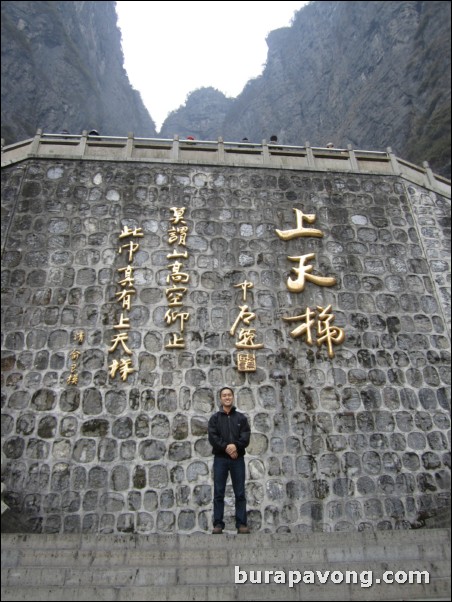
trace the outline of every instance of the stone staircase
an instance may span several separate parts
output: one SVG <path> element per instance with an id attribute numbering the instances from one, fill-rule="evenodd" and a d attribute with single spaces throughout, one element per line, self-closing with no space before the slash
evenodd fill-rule
<path id="1" fill-rule="evenodd" d="M 120 601 L 147 600 L 360 600 L 450 600 L 450 529 L 441 528 L 403 531 L 313 533 L 309 534 L 273 534 L 257 533 L 249 535 L 136 535 L 130 534 L 108 535 L 46 535 L 2 534 L 2 600 L 116 600 Z M 428 571 L 431 583 L 399 583 L 404 577 L 401 571 Z M 346 571 L 356 571 L 357 583 L 347 583 Z M 392 571 L 393 584 L 383 584 L 384 571 Z"/>

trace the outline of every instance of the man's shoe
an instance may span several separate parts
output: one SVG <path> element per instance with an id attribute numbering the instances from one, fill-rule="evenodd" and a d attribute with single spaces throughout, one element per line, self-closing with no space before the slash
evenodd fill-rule
<path id="1" fill-rule="evenodd" d="M 223 528 L 220 526 L 215 526 L 212 531 L 212 534 L 222 534 L 223 532 Z"/>
<path id="2" fill-rule="evenodd" d="M 239 534 L 250 534 L 250 529 L 245 525 L 240 525 L 242 526 L 238 527 L 237 532 Z"/>

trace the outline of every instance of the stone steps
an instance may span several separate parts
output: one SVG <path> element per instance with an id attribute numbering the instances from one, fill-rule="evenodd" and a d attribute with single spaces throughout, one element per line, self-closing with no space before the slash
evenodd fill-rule
<path id="1" fill-rule="evenodd" d="M 424 530 L 345 533 L 220 535 L 212 536 L 203 534 L 187 535 L 42 535 L 2 534 L 2 600 L 307 600 L 450 600 L 450 529 L 424 529 Z M 374 581 L 386 571 L 415 571 L 429 571 L 430 584 L 378 584 Z M 289 578 L 297 579 L 298 572 L 312 571 L 316 583 L 302 582 L 289 587 Z M 346 571 L 356 571 L 358 583 L 345 583 Z M 276 578 L 282 580 L 283 570 L 287 583 L 275 583 L 274 574 L 269 571 L 280 571 Z M 235 583 L 235 566 L 242 572 L 237 574 L 244 583 Z M 361 586 L 369 583 L 369 571 L 373 571 L 373 585 L 366 587 Z M 259 570 L 262 582 L 250 583 L 251 579 L 258 582 Z M 333 571 L 341 571 L 344 577 L 340 584 L 340 574 Z"/>

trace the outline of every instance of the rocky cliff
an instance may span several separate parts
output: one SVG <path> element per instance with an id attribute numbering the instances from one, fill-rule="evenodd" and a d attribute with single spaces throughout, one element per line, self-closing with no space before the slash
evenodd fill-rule
<path id="1" fill-rule="evenodd" d="M 43 1 L 3 1 L 1 5 L 2 25 L 2 111 L 2 135 L 8 143 L 33 136 L 39 126 L 49 133 L 65 129 L 72 133 L 79 133 L 84 129 L 95 129 L 106 135 L 126 135 L 130 130 L 140 136 L 155 136 L 155 126 L 138 93 L 131 86 L 123 66 L 120 32 L 116 23 L 115 2 Z"/>
<path id="2" fill-rule="evenodd" d="M 211 87 L 194 90 L 187 98 L 185 105 L 176 110 L 171 112 L 163 124 L 160 135 L 166 138 L 172 138 L 175 133 L 183 137 L 191 135 L 198 139 L 211 140 L 215 140 L 223 134 L 225 120 L 228 113 L 232 108 L 234 104 L 234 100 L 226 97 L 223 93 Z"/>
<path id="3" fill-rule="evenodd" d="M 267 38 L 268 54 L 266 66 L 261 76 L 250 81 L 231 105 L 217 133 L 231 140 L 241 140 L 244 136 L 259 142 L 275 133 L 282 143 L 302 145 L 308 140 L 314 145 L 321 146 L 331 141 L 339 147 L 351 143 L 357 148 L 384 149 L 391 145 L 399 156 L 417 163 L 428 160 L 435 170 L 446 175 L 450 173 L 450 2 L 323 1 L 310 3 L 296 14 L 292 26 L 272 31 Z M 178 123 L 186 123 L 194 108 L 187 103 L 186 109 L 178 109 Z M 171 131 L 169 119 L 162 128 L 168 134 L 179 132 Z M 209 137 L 212 137 L 209 116 L 205 114 L 204 121 L 209 124 Z M 203 104 L 202 91 L 198 91 L 196 99 Z M 199 131 L 199 137 L 206 137 L 207 132 Z"/>

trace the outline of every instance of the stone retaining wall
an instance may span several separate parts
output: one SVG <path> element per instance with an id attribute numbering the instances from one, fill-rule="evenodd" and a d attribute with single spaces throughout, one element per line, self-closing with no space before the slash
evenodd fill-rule
<path id="1" fill-rule="evenodd" d="M 450 345 L 445 317 L 450 313 L 448 248 L 450 203 L 434 193 L 405 183 L 395 176 L 324 174 L 261 168 L 257 169 L 48 160 L 29 160 L 3 169 L 2 231 L 3 237 L 2 286 L 2 466 L 6 490 L 4 500 L 21 519 L 26 530 L 38 532 L 194 532 L 210 529 L 212 505 L 211 449 L 206 436 L 207 420 L 217 406 L 218 391 L 224 384 L 234 387 L 238 407 L 249 416 L 253 437 L 247 454 L 249 522 L 252 528 L 280 532 L 414 528 L 449 505 L 450 496 L 450 370 Z M 244 304 L 255 316 L 247 327 L 255 329 L 256 371 L 237 371 L 237 344 L 243 323 L 229 334 Z M 188 315 L 182 334 L 180 318 L 168 324 L 168 288 L 178 283 L 172 263 L 189 276 L 181 310 Z M 127 334 L 131 374 L 108 375 L 122 345 L 110 352 L 121 314 L 129 319 Z M 332 358 L 325 343 L 317 347 L 314 322 L 330 304 L 331 325 L 344 331 L 345 341 L 332 345 Z M 320 286 L 307 278 L 303 292 L 289 292 L 287 282 L 303 264 L 287 258 L 305 256 L 315 276 L 337 278 L 335 286 Z M 283 240 L 274 231 L 296 229 L 296 209 L 316 218 L 310 226 L 324 234 Z M 124 310 L 117 296 L 128 258 L 135 278 L 130 310 Z M 185 208 L 186 246 L 169 243 L 169 229 L 176 226 L 173 207 Z M 302 315 L 311 308 L 313 345 L 306 342 L 306 330 L 295 338 L 289 334 L 304 322 L 282 320 Z M 119 236 L 125 227 L 144 235 L 132 239 L 140 246 L 130 257 Z M 232 490 L 228 488 L 228 528 L 233 528 Z M 166 348 L 169 340 L 186 342 L 183 348 Z M 167 259 L 175 251 L 186 252 L 187 258 Z M 253 283 L 243 301 L 242 282 Z M 82 342 L 73 338 L 83 331 Z"/>

